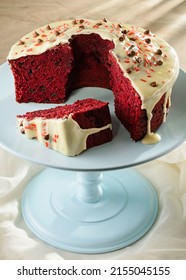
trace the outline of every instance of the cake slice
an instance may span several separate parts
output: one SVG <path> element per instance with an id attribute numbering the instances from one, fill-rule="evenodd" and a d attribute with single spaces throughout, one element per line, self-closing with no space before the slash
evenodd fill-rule
<path id="1" fill-rule="evenodd" d="M 32 139 L 36 139 L 48 148 L 50 148 L 69 156 L 76 156 L 86 149 L 103 144 L 112 140 L 112 128 L 111 119 L 108 102 L 104 102 L 90 98 L 79 100 L 74 103 L 49 109 L 33 111 L 34 112 L 27 112 L 26 114 L 17 116 L 17 126 L 21 133 Z"/>

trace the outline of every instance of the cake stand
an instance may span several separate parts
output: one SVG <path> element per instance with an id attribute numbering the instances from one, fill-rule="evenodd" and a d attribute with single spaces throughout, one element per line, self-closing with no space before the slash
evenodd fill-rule
<path id="1" fill-rule="evenodd" d="M 185 108 L 186 102 L 186 87 L 185 82 L 186 74 L 181 70 L 177 81 L 173 89 L 172 100 L 172 105 L 166 124 L 162 125 L 158 132 L 161 136 L 161 141 L 155 145 L 145 145 L 131 141 L 128 133 L 116 118 L 113 105 L 113 95 L 110 90 L 95 88 L 84 88 L 73 92 L 67 102 L 72 104 L 75 100 L 90 97 L 109 102 L 113 125 L 113 141 L 98 147 L 92 148 L 75 157 L 67 157 L 53 150 L 47 149 L 35 140 L 30 140 L 23 136 L 16 128 L 16 115 L 41 108 L 50 108 L 51 104 L 16 104 L 14 96 L 14 87 L 13 78 L 8 65 L 4 64 L 0 69 L 1 88 L 0 107 L 0 124 L 1 128 L 0 141 L 1 146 L 16 155 L 30 161 L 46 166 L 47 168 L 29 182 L 24 192 L 21 205 L 23 218 L 28 226 L 35 235 L 52 246 L 68 251 L 80 253 L 101 253 L 116 250 L 132 244 L 146 234 L 156 220 L 158 209 L 158 201 L 156 193 L 151 183 L 133 169 L 133 167 L 164 155 L 178 146 L 186 139 L 186 130 L 184 129 L 186 121 L 186 112 Z"/>

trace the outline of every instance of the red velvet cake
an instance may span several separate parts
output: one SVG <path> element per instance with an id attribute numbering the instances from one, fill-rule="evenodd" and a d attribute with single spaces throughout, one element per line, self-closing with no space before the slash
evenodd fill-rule
<path id="1" fill-rule="evenodd" d="M 89 148 L 103 144 L 112 140 L 112 126 L 108 103 L 89 98 L 83 100 L 79 100 L 72 104 L 64 105 L 49 109 L 27 112 L 26 114 L 17 116 L 18 126 L 19 130 L 29 138 L 35 138 L 47 147 L 58 151 L 69 156 L 74 156 Z"/>
<path id="2" fill-rule="evenodd" d="M 83 87 L 100 87 L 112 89 L 114 96 L 115 112 L 118 118 L 130 133 L 132 139 L 136 141 L 140 140 L 144 143 L 148 143 L 152 144 L 159 141 L 158 135 L 154 133 L 165 120 L 170 104 L 171 91 L 174 83 L 177 78 L 179 70 L 179 64 L 177 55 L 170 45 L 150 31 L 131 25 L 110 22 L 105 19 L 98 21 L 86 19 L 78 19 L 74 20 L 60 21 L 41 27 L 26 35 L 11 48 L 8 58 L 14 77 L 17 102 L 58 103 L 66 102 L 70 93 L 75 89 Z"/>

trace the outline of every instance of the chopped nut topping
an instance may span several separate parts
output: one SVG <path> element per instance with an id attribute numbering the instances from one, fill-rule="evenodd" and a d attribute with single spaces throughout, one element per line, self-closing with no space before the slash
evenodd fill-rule
<path id="1" fill-rule="evenodd" d="M 136 41 L 136 38 L 132 37 L 128 39 L 132 40 L 130 41 Z"/>
<path id="2" fill-rule="evenodd" d="M 150 30 L 148 29 L 144 31 L 144 34 L 148 35 L 149 33 L 150 35 Z"/>
<path id="3" fill-rule="evenodd" d="M 75 19 L 71 22 L 75 25 L 77 24 L 77 20 Z"/>
<path id="4" fill-rule="evenodd" d="M 150 38 L 146 38 L 145 41 L 147 44 L 151 43 L 151 39 Z"/>
<path id="5" fill-rule="evenodd" d="M 80 25 L 79 28 L 84 29 L 85 29 L 84 25 Z"/>
<path id="6" fill-rule="evenodd" d="M 134 48 L 135 45 L 131 44 L 129 48 L 130 51 L 133 47 Z"/>
<path id="7" fill-rule="evenodd" d="M 25 43 L 21 40 L 20 39 L 17 45 L 24 45 Z"/>
<path id="8" fill-rule="evenodd" d="M 49 30 L 51 30 L 52 29 L 50 25 L 47 25 L 46 29 Z"/>
<path id="9" fill-rule="evenodd" d="M 40 35 L 39 34 L 36 30 L 34 33 L 35 38 L 36 37 Z"/>
<path id="10" fill-rule="evenodd" d="M 54 30 L 56 31 L 54 32 L 56 36 L 60 35 L 60 32 L 58 30 Z"/>
<path id="11" fill-rule="evenodd" d="M 123 34 L 127 34 L 128 32 L 126 29 L 121 31 Z"/>
<path id="12" fill-rule="evenodd" d="M 140 65 L 142 62 L 142 58 L 140 57 L 135 57 L 136 62 Z"/>
<path id="13" fill-rule="evenodd" d="M 163 65 L 163 61 L 159 60 L 155 63 L 160 66 Z"/>
<path id="14" fill-rule="evenodd" d="M 81 24 L 85 21 L 82 19 L 79 21 L 80 23 Z"/>
<path id="15" fill-rule="evenodd" d="M 48 141 L 49 139 L 49 134 L 46 134 L 44 137 L 44 139 Z"/>
<path id="16" fill-rule="evenodd" d="M 162 50 L 160 49 L 158 49 L 155 54 L 160 55 L 162 55 Z"/>
<path id="17" fill-rule="evenodd" d="M 150 83 L 150 86 L 153 87 L 157 87 L 157 83 L 154 81 Z"/>
<path id="18" fill-rule="evenodd" d="M 136 52 L 133 50 L 127 55 L 130 57 L 131 57 L 135 56 Z"/>
<path id="19" fill-rule="evenodd" d="M 103 22 L 106 22 L 107 24 L 107 19 L 105 18 L 104 17 Z"/>
<path id="20" fill-rule="evenodd" d="M 43 41 L 43 40 L 39 38 L 37 41 L 37 43 L 42 43 Z"/>
<path id="21" fill-rule="evenodd" d="M 132 68 L 127 68 L 126 71 L 129 75 L 130 74 L 132 73 Z"/>
<path id="22" fill-rule="evenodd" d="M 119 37 L 119 41 L 121 41 L 121 42 L 125 40 L 125 35 L 123 35 Z"/>

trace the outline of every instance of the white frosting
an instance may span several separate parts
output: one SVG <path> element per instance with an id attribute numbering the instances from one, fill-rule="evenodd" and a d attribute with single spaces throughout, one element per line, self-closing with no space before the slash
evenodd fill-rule
<path id="1" fill-rule="evenodd" d="M 68 156 L 74 156 L 79 154 L 83 151 L 87 149 L 87 140 L 88 136 L 106 129 L 112 129 L 112 125 L 110 124 L 100 128 L 96 128 L 82 129 L 75 120 L 74 121 L 70 114 L 69 118 L 59 119 L 50 119 L 36 118 L 32 120 L 28 121 L 27 119 L 20 117 L 17 118 L 18 122 L 18 126 L 19 130 L 23 133 L 29 138 L 35 138 L 47 147 L 55 150 L 64 154 Z"/>
<path id="2" fill-rule="evenodd" d="M 159 134 L 151 132 L 148 132 L 144 138 L 142 139 L 142 143 L 145 144 L 154 144 L 158 143 L 161 139 L 161 136 Z"/>
<path id="3" fill-rule="evenodd" d="M 51 48 L 60 44 L 69 44 L 69 39 L 76 34 L 86 34 L 97 33 L 104 39 L 108 39 L 114 43 L 115 47 L 111 52 L 116 58 L 124 74 L 131 82 L 133 86 L 140 96 L 142 101 L 142 109 L 146 109 L 148 118 L 148 127 L 150 127 L 151 112 L 156 104 L 166 92 L 170 92 L 179 72 L 179 61 L 175 51 L 171 46 L 162 39 L 155 35 L 151 32 L 135 26 L 127 24 L 121 24 L 110 22 L 106 20 L 99 21 L 86 19 L 79 19 L 75 20 L 59 21 L 42 27 L 22 37 L 20 41 L 13 45 L 8 56 L 8 60 L 17 59 L 23 56 L 40 54 Z M 147 133 L 152 133 L 149 128 Z M 166 103 L 164 107 L 166 114 Z"/>

